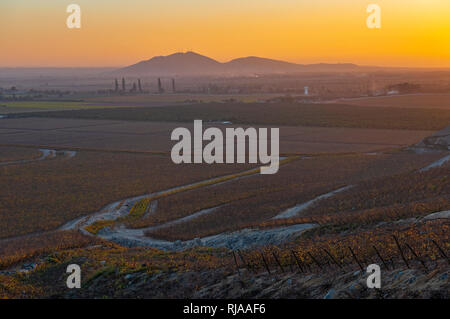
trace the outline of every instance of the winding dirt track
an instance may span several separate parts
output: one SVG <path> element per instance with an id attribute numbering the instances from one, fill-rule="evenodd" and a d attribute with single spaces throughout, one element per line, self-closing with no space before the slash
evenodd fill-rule
<path id="1" fill-rule="evenodd" d="M 100 221 L 114 221 L 129 214 L 131 209 L 135 203 L 142 199 L 150 197 L 163 197 L 197 188 L 209 187 L 233 181 L 260 173 L 260 167 L 239 173 L 217 177 L 186 185 L 174 187 L 169 189 L 149 194 L 142 195 L 111 203 L 93 215 L 82 217 L 69 222 L 57 230 L 77 230 L 86 235 L 95 236 L 130 247 L 137 246 L 149 246 L 165 250 L 182 250 L 196 246 L 227 247 L 235 249 L 268 244 L 276 244 L 296 237 L 305 231 L 319 225 L 313 224 L 302 224 L 265 230 L 245 229 L 229 233 L 225 233 L 192 240 L 172 242 L 150 238 L 145 235 L 146 231 L 164 228 L 194 219 L 202 215 L 212 213 L 223 205 L 202 210 L 187 216 L 160 225 L 139 229 L 128 229 L 122 224 L 104 228 L 94 235 L 89 232 L 84 228 Z M 288 218 L 296 215 L 304 209 L 323 199 L 328 198 L 354 186 L 349 185 L 328 193 L 321 195 L 310 201 L 295 206 L 279 214 L 273 218 Z M 428 169 L 442 165 L 449 159 L 450 155 L 448 155 L 422 169 Z M 157 200 L 153 200 L 146 214 L 153 214 L 157 208 Z M 29 234 L 0 240 L 0 242 L 35 236 L 39 234 Z M 50 153 L 43 153 L 45 159 Z M 283 160 L 279 163 L 284 164 Z"/>
<path id="2" fill-rule="evenodd" d="M 54 158 L 56 156 L 56 152 L 55 150 L 43 149 L 39 149 L 40 153 L 41 151 L 41 155 L 39 158 L 24 160 L 20 160 L 4 162 L 0 162 L 0 166 L 13 165 L 20 164 L 24 164 L 33 162 L 40 161 L 50 158 Z"/>
<path id="3" fill-rule="evenodd" d="M 309 201 L 295 206 L 284 211 L 272 218 L 273 219 L 284 219 L 293 217 L 297 216 L 300 212 L 305 210 L 313 205 L 319 201 L 323 199 L 329 198 L 333 196 L 338 193 L 342 192 L 353 187 L 353 185 L 350 185 L 343 187 L 322 195 L 320 195 L 313 199 Z"/>
<path id="4" fill-rule="evenodd" d="M 147 246 L 167 250 L 181 250 L 199 245 L 216 247 L 221 246 L 232 248 L 242 248 L 272 243 L 278 243 L 300 235 L 303 231 L 318 226 L 314 224 L 296 225 L 265 230 L 245 229 L 234 232 L 220 234 L 192 240 L 172 242 L 150 238 L 145 235 L 146 231 L 164 228 L 190 220 L 206 214 L 212 213 L 223 205 L 196 212 L 188 216 L 159 225 L 140 229 L 127 229 L 124 224 L 101 229 L 96 235 L 102 238 L 127 246 Z M 130 209 L 138 201 L 146 197 L 161 196 L 166 196 L 196 188 L 209 187 L 215 185 L 229 182 L 241 178 L 254 175 L 259 173 L 259 169 L 242 172 L 243 173 L 218 177 L 187 185 L 173 188 L 155 193 L 134 197 L 121 202 L 115 202 L 107 206 L 95 215 L 85 217 L 72 221 L 60 228 L 62 230 L 78 229 L 85 234 L 92 235 L 84 228 L 99 221 L 114 221 L 129 214 Z M 323 199 L 331 197 L 354 186 L 349 185 L 328 193 L 321 195 L 310 201 L 295 206 L 278 214 L 274 219 L 287 218 L 295 216 L 304 209 L 313 205 Z M 448 155 L 429 165 L 425 169 L 442 165 L 450 157 Z M 157 206 L 157 201 L 155 201 L 149 213 L 153 213 Z"/>
<path id="5" fill-rule="evenodd" d="M 318 226 L 314 224 L 297 225 L 267 230 L 245 229 L 230 233 L 215 235 L 182 242 L 178 241 L 173 242 L 149 238 L 145 235 L 146 231 L 164 228 L 191 220 L 206 214 L 212 213 L 217 209 L 225 205 L 221 205 L 214 207 L 201 210 L 192 214 L 160 225 L 139 229 L 132 229 L 126 228 L 123 224 L 110 227 L 106 227 L 97 232 L 95 235 L 101 238 L 115 242 L 129 247 L 136 246 L 150 246 L 156 248 L 167 250 L 180 250 L 200 245 L 217 247 L 220 246 L 241 248 L 256 245 L 267 244 L 273 242 L 280 242 L 299 235 L 306 230 Z M 205 180 L 196 183 L 172 188 L 158 192 L 134 197 L 121 201 L 114 202 L 108 205 L 94 215 L 82 217 L 69 222 L 58 229 L 61 230 L 78 230 L 87 235 L 93 235 L 85 228 L 96 223 L 104 221 L 114 221 L 129 214 L 131 209 L 135 203 L 142 199 L 152 197 L 163 197 L 197 188 L 209 187 L 233 181 L 260 173 L 260 168 L 257 168 L 236 174 L 228 175 Z M 157 206 L 157 200 L 153 201 L 148 213 L 153 213 Z M 293 159 L 283 159 L 280 163 L 288 162 Z"/>
<path id="6" fill-rule="evenodd" d="M 78 229 L 84 233 L 88 233 L 84 228 L 99 221 L 114 220 L 127 215 L 135 203 L 142 199 L 150 197 L 162 197 L 169 196 L 173 194 L 197 188 L 211 186 L 237 180 L 241 178 L 254 175 L 259 174 L 259 168 L 245 171 L 238 174 L 232 174 L 209 179 L 186 185 L 175 187 L 165 190 L 153 193 L 138 196 L 126 199 L 126 200 L 114 202 L 106 206 L 94 215 L 82 217 L 69 222 L 58 229 L 60 230 L 74 230 Z M 177 221 L 172 221 L 168 223 L 173 223 Z"/>

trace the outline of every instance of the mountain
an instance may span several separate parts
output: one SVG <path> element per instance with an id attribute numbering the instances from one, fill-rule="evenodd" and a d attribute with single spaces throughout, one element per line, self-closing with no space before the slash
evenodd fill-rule
<path id="1" fill-rule="evenodd" d="M 128 75 L 153 75 L 157 76 L 178 75 L 196 75 L 220 73 L 222 67 L 221 63 L 205 56 L 192 52 L 188 52 L 184 53 L 177 53 L 166 56 L 157 56 L 145 61 L 143 61 L 116 71 L 121 74 Z"/>
<path id="2" fill-rule="evenodd" d="M 243 58 L 239 58 L 223 64 L 224 67 L 227 73 L 251 73 L 256 74 L 279 73 L 285 73 L 294 72 L 299 69 L 300 65 L 292 63 L 281 61 L 263 58 L 257 57 L 247 57 Z"/>
<path id="3" fill-rule="evenodd" d="M 257 57 L 247 57 L 239 58 L 223 63 L 217 61 L 208 57 L 192 52 L 177 53 L 166 56 L 158 56 L 121 69 L 116 70 L 112 72 L 118 75 L 139 76 L 184 76 L 217 75 L 228 76 L 266 74 L 282 74 L 302 72 L 346 72 L 358 70 L 359 66 L 352 64 L 317 64 L 305 65 L 270 59 Z"/>

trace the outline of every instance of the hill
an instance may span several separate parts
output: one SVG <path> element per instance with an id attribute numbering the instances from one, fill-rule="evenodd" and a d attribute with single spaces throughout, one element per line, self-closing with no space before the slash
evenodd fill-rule
<path id="1" fill-rule="evenodd" d="M 188 76 L 211 75 L 234 76 L 247 76 L 259 74 L 283 74 L 303 72 L 346 72 L 358 70 L 359 66 L 352 64 L 317 64 L 305 65 L 258 57 L 247 57 L 239 58 L 223 63 L 217 61 L 211 58 L 193 52 L 179 53 L 181 52 L 165 56 L 158 56 L 114 71 L 113 73 L 118 75 L 137 76 Z"/>

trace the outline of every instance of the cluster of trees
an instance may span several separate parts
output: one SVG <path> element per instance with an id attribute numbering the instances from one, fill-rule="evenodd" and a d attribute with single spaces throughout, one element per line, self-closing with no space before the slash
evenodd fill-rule
<path id="1" fill-rule="evenodd" d="M 114 91 L 116 92 L 120 92 L 124 93 L 127 92 L 125 78 L 122 78 L 121 84 L 121 88 L 119 87 L 119 83 L 118 79 L 115 79 L 115 87 Z M 133 81 L 132 87 L 129 91 L 130 93 L 134 93 L 137 92 L 141 93 L 143 92 L 141 82 L 140 78 L 139 80 L 138 78 L 137 83 Z"/>
<path id="2" fill-rule="evenodd" d="M 125 92 L 134 93 L 144 93 L 144 92 L 142 84 L 141 79 L 137 78 L 137 83 L 135 80 L 132 84 L 132 87 L 128 90 L 127 91 L 127 86 L 125 78 L 121 78 L 121 85 L 119 85 L 119 81 L 116 77 L 115 81 L 115 85 L 114 92 L 121 93 L 127 93 Z M 158 92 L 159 93 L 161 94 L 165 92 L 165 90 L 162 84 L 161 78 L 158 78 L 157 82 Z M 171 78 L 171 88 L 173 93 L 175 93 L 176 92 L 176 88 L 175 79 Z"/>

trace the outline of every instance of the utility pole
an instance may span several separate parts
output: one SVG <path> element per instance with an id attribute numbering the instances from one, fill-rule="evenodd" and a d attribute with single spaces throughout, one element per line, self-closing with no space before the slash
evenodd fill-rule
<path id="1" fill-rule="evenodd" d="M 126 79 L 122 78 L 122 91 L 124 91 L 125 93 L 126 89 L 126 85 L 125 80 Z"/>

